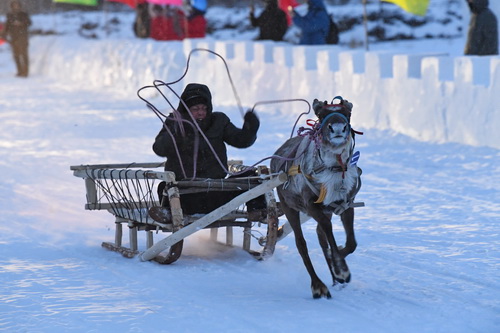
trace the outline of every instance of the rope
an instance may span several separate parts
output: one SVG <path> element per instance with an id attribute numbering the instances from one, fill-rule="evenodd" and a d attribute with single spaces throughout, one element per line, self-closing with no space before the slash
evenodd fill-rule
<path id="1" fill-rule="evenodd" d="M 215 52 L 208 49 L 202 48 L 196 48 L 191 50 L 188 56 L 186 65 L 184 73 L 177 80 L 166 83 L 159 80 L 155 80 L 153 86 L 147 86 L 140 88 L 137 92 L 138 97 L 142 100 L 148 105 L 154 106 L 145 98 L 141 97 L 141 92 L 146 89 L 155 88 L 169 104 L 173 110 L 175 107 L 170 103 L 168 99 L 161 91 L 158 87 L 161 86 L 166 86 L 181 102 L 188 109 L 184 102 L 180 98 L 180 97 L 170 86 L 181 81 L 187 74 L 189 70 L 191 58 L 192 54 L 196 52 L 202 51 L 210 53 L 216 56 L 222 60 L 226 70 L 231 87 L 242 117 L 244 116 L 244 112 L 241 101 L 238 94 L 236 89 L 226 61 L 222 56 Z M 157 85 L 156 82 L 161 83 Z"/>
<path id="2" fill-rule="evenodd" d="M 184 178 L 187 178 L 187 176 L 174 135 L 166 124 L 166 121 L 176 121 L 180 130 L 181 135 L 185 137 L 186 133 L 183 125 L 186 123 L 193 127 L 193 131 L 196 136 L 194 141 L 193 154 L 193 177 L 190 179 L 196 179 L 196 171 L 199 143 L 199 135 L 201 135 L 224 172 L 231 176 L 239 175 L 251 170 L 258 165 L 266 160 L 275 158 L 282 159 L 284 158 L 274 155 L 264 158 L 245 169 L 232 174 L 225 164 L 223 164 L 205 134 L 201 129 L 191 113 L 187 112 L 191 118 L 192 122 L 182 119 L 169 99 L 160 88 L 165 87 L 171 91 L 187 111 L 189 109 L 185 103 L 171 86 L 176 83 L 180 82 L 186 75 L 190 67 L 191 56 L 196 52 L 203 51 L 214 55 L 221 59 L 226 69 L 226 71 L 233 93 L 238 105 L 241 116 L 244 117 L 244 112 L 241 101 L 238 94 L 226 61 L 222 56 L 215 52 L 204 48 L 196 48 L 191 51 L 188 56 L 185 71 L 177 80 L 169 82 L 164 82 L 160 80 L 154 80 L 152 86 L 144 86 L 137 91 L 138 97 L 145 102 L 148 108 L 162 121 L 164 128 L 172 140 L 175 150 Z M 143 91 L 151 88 L 155 89 L 173 110 L 172 117 L 169 117 L 162 112 L 146 98 L 141 95 Z M 285 100 L 279 100 L 263 101 L 255 103 L 251 110 L 253 112 L 258 105 L 301 101 L 308 105 L 308 111 L 300 114 L 297 119 L 293 127 L 290 137 L 292 137 L 298 122 L 302 116 L 310 113 L 311 109 L 309 102 L 303 99 L 287 99 Z"/>
<path id="3" fill-rule="evenodd" d="M 246 234 L 247 234 L 259 242 L 260 245 L 262 245 L 261 242 L 261 240 L 265 238 L 265 235 L 261 232 L 258 230 L 256 230 L 254 229 L 255 223 L 252 223 L 252 228 L 249 229 L 251 230 L 245 231 L 244 229 L 243 233 Z M 259 237 L 255 236 L 254 234 L 257 234 L 261 236 Z"/>
<path id="4" fill-rule="evenodd" d="M 314 142 L 317 149 L 321 146 L 321 137 L 322 139 L 321 130 L 322 124 L 321 124 L 317 121 L 308 120 L 308 124 L 311 128 L 300 127 L 297 133 L 298 135 L 303 137 L 308 136 L 310 140 Z"/>
<path id="5" fill-rule="evenodd" d="M 224 58 L 215 52 L 207 49 L 197 48 L 199 49 L 194 49 L 189 53 L 185 71 L 178 80 L 166 83 L 160 80 L 156 80 L 153 82 L 153 86 L 146 86 L 139 89 L 137 93 L 138 97 L 145 102 L 150 109 L 163 121 L 162 116 L 165 120 L 170 119 L 158 110 L 155 106 L 146 99 L 141 96 L 142 91 L 149 88 L 155 88 L 158 93 L 167 101 L 171 108 L 175 110 L 175 108 L 165 94 L 161 91 L 160 87 L 165 86 L 175 95 L 186 109 L 187 111 L 189 109 L 185 103 L 175 91 L 170 86 L 178 82 L 184 78 L 189 69 L 189 64 L 193 53 L 199 51 L 206 51 L 219 57 L 224 63 L 228 77 L 240 110 L 240 114 L 244 117 L 243 109 L 228 67 Z M 198 130 L 194 133 L 201 134 L 215 158 L 225 173 L 229 173 L 226 165 L 224 165 L 216 153 L 215 150 L 204 133 L 201 129 L 191 113 L 187 112 L 191 118 L 192 124 Z M 197 155 L 199 144 L 199 138 L 195 136 L 195 146 L 193 150 L 193 175 L 192 179 L 196 178 Z M 169 133 L 174 143 L 178 159 L 185 178 L 188 178 L 183 167 L 182 159 L 178 151 L 177 144 L 173 135 L 168 129 L 166 125 L 163 126 Z M 181 135 L 185 136 L 185 132 L 183 126 L 180 126 Z M 177 112 L 174 112 L 174 119 L 177 118 L 178 124 L 181 124 L 179 117 L 175 117 Z"/>
<path id="6" fill-rule="evenodd" d="M 306 112 L 301 113 L 297 118 L 292 129 L 291 133 L 290 138 L 293 137 L 297 124 L 302 116 L 309 114 L 311 111 L 311 106 L 309 102 L 307 100 L 303 99 L 285 99 L 283 100 L 275 100 L 263 101 L 255 103 L 251 110 L 253 112 L 258 105 L 269 104 L 283 103 L 290 102 L 304 102 L 306 103 L 308 107 L 308 111 Z"/>

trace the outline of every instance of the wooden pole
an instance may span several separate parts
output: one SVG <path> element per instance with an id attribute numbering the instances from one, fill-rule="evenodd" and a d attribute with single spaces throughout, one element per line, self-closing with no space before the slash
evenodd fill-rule
<path id="1" fill-rule="evenodd" d="M 117 247 L 121 247 L 122 245 L 123 228 L 121 223 L 115 223 L 115 246 Z"/>
<path id="2" fill-rule="evenodd" d="M 110 33 L 109 28 L 110 28 L 108 22 L 108 1 L 104 1 L 102 8 L 103 10 L 104 22 L 104 26 L 103 24 L 106 34 L 106 38 L 108 38 Z"/>
<path id="3" fill-rule="evenodd" d="M 366 4 L 367 0 L 363 0 L 363 20 L 365 35 L 365 50 L 368 51 L 369 51 L 368 37 L 367 18 L 368 20 L 367 15 Z"/>

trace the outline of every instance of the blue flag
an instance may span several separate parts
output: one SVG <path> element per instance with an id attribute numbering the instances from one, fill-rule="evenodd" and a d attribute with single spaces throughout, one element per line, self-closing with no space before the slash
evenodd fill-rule
<path id="1" fill-rule="evenodd" d="M 358 161 L 360 156 L 360 152 L 358 151 L 357 151 L 352 155 L 350 163 L 350 166 L 354 166 L 356 165 Z"/>

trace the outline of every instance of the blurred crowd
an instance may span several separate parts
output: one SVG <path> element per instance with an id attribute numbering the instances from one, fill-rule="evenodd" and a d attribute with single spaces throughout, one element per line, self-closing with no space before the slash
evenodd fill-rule
<path id="1" fill-rule="evenodd" d="M 136 17 L 133 28 L 136 36 L 140 38 L 152 38 L 156 40 L 182 40 L 185 38 L 205 38 L 207 22 L 205 18 L 205 14 L 207 9 L 207 0 L 190 0 L 185 2 L 180 6 L 147 2 L 138 3 L 136 10 Z"/>
<path id="2" fill-rule="evenodd" d="M 300 32 L 298 44 L 305 45 L 338 44 L 339 40 L 339 30 L 332 17 L 328 12 L 323 0 L 292 0 L 252 0 L 249 10 L 249 20 L 252 26 L 259 29 L 258 40 L 265 40 L 282 41 L 291 25 L 297 27 Z M 205 15 L 207 8 L 207 0 L 183 0 L 178 6 L 168 5 L 159 5 L 164 0 L 139 0 L 140 4 L 136 8 L 137 13 L 134 28 L 136 36 L 143 38 L 152 38 L 158 40 L 181 40 L 185 38 L 201 38 L 205 37 L 207 26 Z M 464 55 L 498 55 L 498 24 L 496 16 L 489 8 L 489 0 L 464 0 L 470 9 L 471 15 L 466 44 L 464 48 Z M 258 1 L 258 15 L 254 4 Z"/>
<path id="3" fill-rule="evenodd" d="M 289 28 L 292 24 L 301 29 L 300 44 L 308 45 L 315 44 L 338 44 L 338 29 L 327 11 L 323 0 L 311 0 L 301 1 L 307 3 L 307 9 L 299 14 L 297 10 L 299 3 L 295 0 L 259 0 L 257 11 L 253 0 L 249 9 L 249 20 L 252 26 L 259 29 L 258 40 L 265 40 L 282 41 Z M 182 40 L 186 38 L 202 38 L 206 36 L 207 24 L 205 17 L 207 6 L 207 0 L 184 0 L 180 5 L 162 4 L 156 0 L 143 0 L 136 6 L 136 17 L 133 28 L 136 36 L 140 38 L 152 38 L 156 40 Z"/>
<path id="4" fill-rule="evenodd" d="M 265 40 L 282 41 L 290 27 L 294 25 L 301 32 L 297 43 L 304 45 L 337 44 L 339 40 L 339 31 L 332 17 L 327 11 L 324 0 L 252 0 L 249 9 L 249 23 L 260 31 L 256 40 Z M 161 41 L 176 40 L 182 40 L 186 38 L 204 38 L 207 32 L 207 21 L 205 17 L 207 9 L 207 0 L 119 0 L 135 7 L 136 15 L 133 27 L 135 35 L 140 38 L 150 38 Z M 465 0 L 470 10 L 471 14 L 464 52 L 465 55 L 498 55 L 498 24 L 496 16 L 489 8 L 490 0 Z M 28 56 L 30 16 L 23 8 L 23 3 L 19 0 L 10 0 L 5 23 L 0 22 L 0 44 L 9 43 L 17 69 L 17 77 L 27 77 L 29 73 L 29 54 Z M 258 1 L 258 10 L 254 3 Z"/>

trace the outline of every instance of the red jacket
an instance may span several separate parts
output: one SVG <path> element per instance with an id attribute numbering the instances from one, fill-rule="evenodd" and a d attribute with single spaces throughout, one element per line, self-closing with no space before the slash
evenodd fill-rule
<path id="1" fill-rule="evenodd" d="M 289 5 L 290 6 L 293 8 L 297 6 L 298 6 L 298 4 L 296 0 L 279 0 L 279 8 L 283 10 L 286 14 L 287 18 L 288 26 L 290 26 L 292 22 L 291 19 L 288 9 Z"/>
<path id="2" fill-rule="evenodd" d="M 203 15 L 197 15 L 187 20 L 187 32 L 186 37 L 189 38 L 201 38 L 205 37 L 207 21 Z"/>
<path id="3" fill-rule="evenodd" d="M 168 21 L 166 17 L 162 16 L 158 16 L 151 19 L 150 28 L 150 37 L 156 40 L 167 40 L 167 31 Z"/>
<path id="4" fill-rule="evenodd" d="M 186 27 L 185 29 L 186 22 L 184 13 L 180 9 L 174 8 L 168 12 L 166 16 L 161 15 L 151 18 L 151 26 L 150 37 L 156 40 L 184 40 L 186 33 Z"/>

